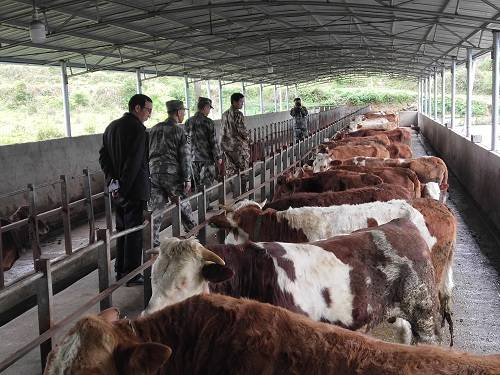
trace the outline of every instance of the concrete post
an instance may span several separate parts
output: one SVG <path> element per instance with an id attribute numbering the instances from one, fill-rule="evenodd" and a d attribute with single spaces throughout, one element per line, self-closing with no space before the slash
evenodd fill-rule
<path id="1" fill-rule="evenodd" d="M 285 109 L 289 109 L 288 108 L 290 104 L 289 103 L 289 93 L 288 86 L 289 85 L 285 86 Z"/>
<path id="2" fill-rule="evenodd" d="M 279 110 L 282 111 L 283 109 L 282 105 L 283 103 L 282 92 L 282 88 L 280 85 L 279 90 Z"/>
<path id="3" fill-rule="evenodd" d="M 275 83 L 274 88 L 274 98 L 275 108 L 275 112 L 278 112 L 278 103 L 277 99 L 278 101 L 277 94 L 277 86 Z"/>
<path id="4" fill-rule="evenodd" d="M 188 118 L 190 117 L 190 105 L 189 88 L 189 84 L 188 77 L 185 73 L 184 77 L 185 83 L 185 99 L 186 103 L 185 103 L 187 119 Z"/>
<path id="5" fill-rule="evenodd" d="M 431 75 L 428 76 L 428 80 L 427 91 L 428 89 L 427 98 L 427 115 L 430 117 L 432 117 L 432 113 L 431 96 Z"/>
<path id="6" fill-rule="evenodd" d="M 207 80 L 207 98 L 211 99 L 211 91 L 210 80 Z"/>
<path id="7" fill-rule="evenodd" d="M 491 145 L 491 150 L 496 152 L 497 146 L 497 137 L 499 109 L 499 78 L 500 56 L 500 31 L 495 30 L 493 33 L 493 49 L 492 78 L 492 122 Z"/>
<path id="8" fill-rule="evenodd" d="M 453 58 L 452 62 L 451 71 L 451 113 L 450 128 L 453 128 L 455 124 L 456 102 L 456 58 Z"/>
<path id="9" fill-rule="evenodd" d="M 70 111 L 69 94 L 68 81 L 67 68 L 66 61 L 61 61 L 61 78 L 62 86 L 63 106 L 65 119 L 66 135 L 67 137 L 71 137 L 71 130 Z"/>
<path id="10" fill-rule="evenodd" d="M 141 68 L 137 68 L 136 71 L 136 93 L 138 94 L 142 94 L 142 85 L 141 72 Z"/>
<path id="11" fill-rule="evenodd" d="M 442 118 L 442 123 L 444 126 L 445 122 L 445 114 L 446 110 L 445 101 L 445 68 L 443 64 L 441 74 L 441 87 L 442 107 L 442 114 L 441 112 Z"/>
<path id="12" fill-rule="evenodd" d="M 218 83 L 219 91 L 218 89 L 219 99 L 219 106 L 220 118 L 222 118 L 222 115 L 224 111 L 223 108 L 223 88 L 221 80 L 219 78 Z"/>
<path id="13" fill-rule="evenodd" d="M 260 108 L 260 113 L 263 114 L 264 112 L 263 92 L 263 85 L 262 82 L 259 86 L 259 90 Z"/>
<path id="14" fill-rule="evenodd" d="M 469 138 L 470 136 L 470 128 L 472 121 L 472 104 L 473 82 L 473 56 L 472 54 L 473 52 L 471 48 L 467 48 L 467 89 L 466 112 L 466 137 Z"/>
<path id="15" fill-rule="evenodd" d="M 242 93 L 245 97 L 245 103 L 247 99 L 246 100 L 246 96 L 245 83 L 244 82 L 240 83 L 242 84 Z M 244 115 L 246 115 L 246 104 L 244 104 L 242 110 Z"/>
<path id="16" fill-rule="evenodd" d="M 427 97 L 427 78 L 424 77 L 422 80 L 422 103 L 423 113 L 426 114 L 427 112 L 427 101 L 426 103 Z"/>
<path id="17" fill-rule="evenodd" d="M 417 103 L 417 111 L 421 111 L 421 80 L 419 77 L 418 82 L 418 86 Z"/>
<path id="18" fill-rule="evenodd" d="M 437 117 L 438 109 L 437 111 L 438 107 L 437 87 L 437 71 L 435 67 L 434 70 L 434 76 L 433 80 L 434 86 L 434 112 L 433 119 L 436 121 L 438 121 L 438 115 Z"/>

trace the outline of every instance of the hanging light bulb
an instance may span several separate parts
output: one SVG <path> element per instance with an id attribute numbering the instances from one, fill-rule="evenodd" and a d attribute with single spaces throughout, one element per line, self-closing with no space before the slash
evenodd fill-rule
<path id="1" fill-rule="evenodd" d="M 46 29 L 45 25 L 43 21 L 39 19 L 38 11 L 35 8 L 34 11 L 32 20 L 29 25 L 29 29 L 30 37 L 33 43 L 44 43 L 46 40 Z"/>

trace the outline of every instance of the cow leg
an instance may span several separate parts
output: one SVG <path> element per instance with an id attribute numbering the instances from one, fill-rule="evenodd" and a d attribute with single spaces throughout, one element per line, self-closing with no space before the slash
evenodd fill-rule
<path id="1" fill-rule="evenodd" d="M 452 293 L 454 285 L 453 278 L 453 274 L 451 264 L 445 269 L 443 277 L 442 286 L 439 296 L 441 307 L 441 312 L 442 318 L 441 327 L 443 327 L 445 321 L 448 323 L 450 335 L 450 346 L 453 346 L 454 336 L 454 332 L 452 316 L 452 310 L 451 306 L 452 302 Z"/>
<path id="2" fill-rule="evenodd" d="M 393 326 L 397 329 L 399 337 L 399 343 L 410 345 L 412 341 L 412 330 L 411 325 L 407 320 L 400 318 L 396 318 L 393 324 Z"/>

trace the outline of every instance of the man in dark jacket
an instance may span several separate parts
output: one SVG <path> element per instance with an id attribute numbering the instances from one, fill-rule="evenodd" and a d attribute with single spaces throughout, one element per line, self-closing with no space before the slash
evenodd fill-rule
<path id="1" fill-rule="evenodd" d="M 149 136 L 149 164 L 151 175 L 152 187 L 150 205 L 150 210 L 155 211 L 163 209 L 169 201 L 176 199 L 185 199 L 191 188 L 191 164 L 185 131 L 181 124 L 185 115 L 185 109 L 182 101 L 178 100 L 166 101 L 168 118 L 152 127 Z M 185 201 L 180 204 L 182 223 L 186 232 L 190 231 L 196 224 L 189 201 Z M 159 235 L 163 215 L 159 215 L 154 221 L 153 227 L 154 246 L 160 246 Z"/>
<path id="2" fill-rule="evenodd" d="M 152 108 L 152 100 L 144 95 L 138 94 L 131 97 L 128 105 L 129 111 L 120 118 L 110 123 L 103 134 L 103 145 L 100 151 L 99 161 L 106 178 L 108 189 L 112 195 L 116 208 L 115 217 L 117 231 L 122 231 L 142 224 L 144 219 L 143 212 L 146 203 L 150 196 L 150 184 L 148 164 L 149 144 L 145 126 L 142 124 L 151 116 Z M 120 237 L 117 241 L 117 255 L 115 265 L 116 277 L 119 279 L 140 265 L 142 258 L 142 231 L 137 231 L 126 236 Z M 142 275 L 138 275 L 127 283 L 127 286 L 143 284 Z"/>
<path id="3" fill-rule="evenodd" d="M 300 141 L 304 139 L 307 135 L 307 121 L 308 111 L 306 107 L 301 105 L 301 98 L 294 98 L 294 107 L 290 110 L 290 114 L 295 120 L 295 137 L 296 141 Z"/>

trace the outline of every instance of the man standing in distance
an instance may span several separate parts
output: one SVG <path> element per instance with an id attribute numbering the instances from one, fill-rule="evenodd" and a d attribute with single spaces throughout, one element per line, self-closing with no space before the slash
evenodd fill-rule
<path id="1" fill-rule="evenodd" d="M 190 149 L 190 154 L 192 162 L 192 170 L 194 183 L 197 191 L 201 191 L 203 185 L 207 188 L 211 187 L 214 183 L 216 178 L 216 168 L 219 168 L 222 163 L 221 157 L 216 135 L 215 124 L 208 116 L 212 108 L 212 102 L 209 98 L 199 97 L 197 106 L 198 110 L 193 117 L 189 118 L 185 125 L 185 129 Z M 213 209 L 209 204 L 207 210 Z"/>
<path id="2" fill-rule="evenodd" d="M 131 97 L 128 104 L 129 111 L 120 118 L 110 123 L 103 134 L 103 144 L 99 152 L 100 154 L 99 161 L 107 182 L 108 190 L 112 195 L 116 208 L 115 217 L 117 231 L 122 231 L 143 224 L 145 203 L 150 198 L 150 185 L 148 164 L 149 144 L 146 129 L 143 123 L 150 118 L 152 110 L 152 100 L 146 95 L 138 94 Z M 115 265 L 116 278 L 119 279 L 140 265 L 142 260 L 142 230 L 117 238 L 117 253 Z M 127 286 L 144 284 L 142 275 L 138 275 L 127 283 Z"/>
<path id="3" fill-rule="evenodd" d="M 185 131 L 182 126 L 185 114 L 185 108 L 183 102 L 179 100 L 171 100 L 166 102 L 168 118 L 152 127 L 149 136 L 149 164 L 152 185 L 150 207 L 154 211 L 163 209 L 169 200 L 174 202 L 174 198 L 185 199 L 191 188 L 190 158 Z M 191 207 L 189 201 L 181 202 L 181 221 L 186 232 L 192 229 L 196 224 L 193 218 Z M 163 215 L 159 215 L 154 221 L 153 228 L 154 241 L 153 245 L 156 247 L 160 245 L 159 236 Z"/>
<path id="4" fill-rule="evenodd" d="M 250 146 L 251 140 L 250 135 L 245 126 L 244 121 L 244 115 L 240 110 L 244 104 L 244 95 L 240 93 L 235 93 L 231 95 L 231 107 L 223 113 L 221 121 L 222 134 L 221 141 L 221 146 L 225 160 L 226 176 L 231 176 L 248 168 L 250 163 Z M 246 174 L 241 174 L 241 191 L 246 192 L 247 178 Z"/>
<path id="5" fill-rule="evenodd" d="M 296 141 L 303 140 L 307 135 L 307 120 L 308 112 L 306 107 L 301 105 L 301 98 L 294 98 L 294 107 L 290 110 L 290 114 L 295 120 L 295 137 Z"/>

